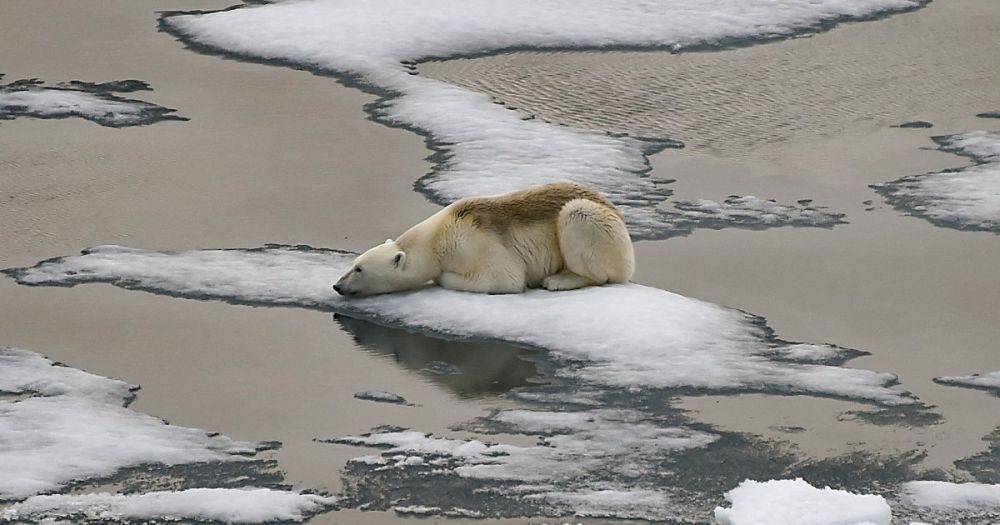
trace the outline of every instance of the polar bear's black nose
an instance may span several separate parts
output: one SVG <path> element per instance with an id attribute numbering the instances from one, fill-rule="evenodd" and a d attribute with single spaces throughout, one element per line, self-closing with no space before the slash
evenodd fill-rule
<path id="1" fill-rule="evenodd" d="M 339 294 L 344 295 L 344 292 L 340 284 L 335 284 L 334 286 L 333 284 L 333 289 Z"/>

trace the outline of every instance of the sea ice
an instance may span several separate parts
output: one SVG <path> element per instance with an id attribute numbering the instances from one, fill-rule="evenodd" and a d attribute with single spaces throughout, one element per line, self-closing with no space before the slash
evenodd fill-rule
<path id="1" fill-rule="evenodd" d="M 23 116 L 50 118 L 80 117 L 108 127 L 122 127 L 148 124 L 161 120 L 186 120 L 173 114 L 174 110 L 143 101 L 123 98 L 113 95 L 112 91 L 134 91 L 135 81 L 122 81 L 100 84 L 76 82 L 70 87 L 46 87 L 34 80 L 20 81 L 5 85 L 0 84 L 0 120 Z"/>
<path id="2" fill-rule="evenodd" d="M 372 110 L 381 121 L 426 133 L 437 154 L 435 171 L 418 181 L 418 189 L 440 204 L 471 195 L 500 193 L 548 182 L 571 180 L 598 188 L 622 209 L 634 237 L 655 238 L 691 231 L 686 212 L 662 212 L 656 207 L 670 196 L 665 181 L 649 177 L 648 154 L 664 147 L 679 145 L 667 141 L 653 142 L 551 125 L 496 105 L 488 96 L 414 74 L 408 66 L 412 61 L 492 52 L 514 48 L 540 48 L 634 46 L 682 49 L 780 37 L 827 27 L 839 21 L 863 19 L 922 6 L 926 0 L 679 0 L 668 3 L 618 0 L 511 0 L 507 1 L 391 0 L 375 3 L 360 1 L 309 0 L 269 4 L 207 13 L 166 15 L 161 21 L 164 28 L 196 47 L 260 60 L 280 62 L 348 76 L 386 95 Z M 777 225 L 759 220 L 765 212 L 743 207 L 739 227 L 751 222 L 758 227 Z M 831 220 L 819 212 L 812 220 Z"/>
<path id="3" fill-rule="evenodd" d="M 0 520 L 13 521 L 77 518 L 106 522 L 112 521 L 131 522 L 138 520 L 172 521 L 187 520 L 234 523 L 300 522 L 311 515 L 332 507 L 336 502 L 336 498 L 265 488 L 224 489 L 220 488 L 195 488 L 179 491 L 162 491 L 128 495 L 103 493 L 33 496 L 0 512 Z"/>
<path id="4" fill-rule="evenodd" d="M 550 503 L 567 505 L 572 508 L 575 516 L 588 517 L 645 520 L 658 521 L 674 520 L 680 517 L 675 511 L 667 496 L 662 493 L 650 490 L 635 490 L 607 489 L 601 490 L 587 489 L 574 492 L 545 492 L 528 496 L 528 498 L 545 500 Z"/>
<path id="5" fill-rule="evenodd" d="M 368 400 L 378 402 L 394 404 L 407 404 L 406 399 L 400 395 L 389 392 L 369 390 L 355 393 L 354 397 L 358 399 Z"/>
<path id="6" fill-rule="evenodd" d="M 892 127 L 908 129 L 923 129 L 930 128 L 934 127 L 933 123 L 927 121 L 919 120 L 914 121 L 908 121 Z"/>
<path id="7" fill-rule="evenodd" d="M 0 393 L 20 395 L 12 401 L 0 401 L 0 500 L 19 499 L 43 492 L 57 490 L 74 481 L 109 476 L 123 468 L 149 464 L 175 465 L 202 462 L 240 461 L 257 450 L 257 444 L 232 440 L 224 436 L 211 435 L 201 430 L 170 425 L 159 419 L 125 408 L 136 387 L 71 368 L 57 365 L 37 354 L 24 350 L 2 347 L 0 351 Z"/>
<path id="8" fill-rule="evenodd" d="M 747 480 L 725 494 L 726 500 L 732 505 L 728 508 L 717 507 L 715 511 L 716 520 L 721 525 L 774 525 L 778 524 L 839 525 L 890 525 L 891 509 L 883 497 L 876 495 L 861 495 L 829 488 L 815 488 L 802 479 L 761 481 Z"/>
<path id="9" fill-rule="evenodd" d="M 238 303 L 319 308 L 388 325 L 452 337 L 494 340 L 546 349 L 552 357 L 563 364 L 557 374 L 615 388 L 679 388 L 709 390 L 769 391 L 841 397 L 887 405 L 914 404 L 914 399 L 890 387 L 897 381 L 893 374 L 814 363 L 818 357 L 836 352 L 827 345 L 792 344 L 776 339 L 759 317 L 650 287 L 633 284 L 596 287 L 555 293 L 539 289 L 516 295 L 485 295 L 459 292 L 433 287 L 412 292 L 345 300 L 329 288 L 348 267 L 355 255 L 339 251 L 277 246 L 248 250 L 203 250 L 173 253 L 108 246 L 88 250 L 82 255 L 45 261 L 31 268 L 4 270 L 22 284 L 71 286 L 89 282 L 108 282 L 119 286 L 193 298 L 222 300 Z"/>
<path id="10" fill-rule="evenodd" d="M 399 462 L 392 466 L 417 467 L 435 475 L 449 474 L 467 479 L 504 483 L 512 487 L 510 497 L 539 504 L 548 509 L 569 509 L 577 515 L 661 520 L 678 517 L 665 494 L 649 488 L 636 488 L 643 478 L 677 452 L 706 446 L 719 439 L 716 435 L 683 427 L 662 425 L 636 410 L 603 409 L 581 412 L 564 412 L 515 410 L 498 412 L 488 419 L 505 432 L 544 435 L 537 446 L 520 446 L 486 443 L 482 441 L 441 438 L 410 430 L 387 430 L 366 435 L 336 438 L 328 441 L 343 444 L 384 448 L 381 463 L 368 455 L 356 461 L 385 470 L 386 458 L 422 456 L 423 462 Z M 600 481 L 613 471 L 618 484 Z"/>
<path id="11" fill-rule="evenodd" d="M 440 513 L 442 509 L 435 507 L 415 505 L 411 506 L 397 506 L 392 509 L 399 514 L 406 514 L 422 516 L 430 515 Z"/>
<path id="12" fill-rule="evenodd" d="M 889 204 L 912 215 L 922 217 L 939 226 L 965 230 L 991 231 L 1000 234 L 1000 132 L 974 131 L 968 133 L 934 138 L 940 149 L 972 158 L 977 164 L 968 167 L 921 175 L 909 176 L 873 187 Z"/>
<path id="13" fill-rule="evenodd" d="M 824 208 L 805 205 L 786 205 L 752 196 L 731 196 L 720 203 L 715 201 L 703 199 L 695 201 L 676 201 L 673 206 L 682 211 L 683 219 L 701 227 L 711 227 L 740 226 L 752 228 L 779 225 L 828 227 L 843 223 L 843 214 L 827 212 Z"/>
<path id="14" fill-rule="evenodd" d="M 66 396 L 88 399 L 98 402 L 120 405 L 129 403 L 137 387 L 121 381 L 94 375 L 78 369 L 66 366 L 60 366 L 40 355 L 30 351 L 0 346 L 0 392 L 11 394 L 30 394 L 47 397 Z"/>
<path id="15" fill-rule="evenodd" d="M 955 483 L 940 481 L 911 481 L 903 485 L 903 497 L 905 501 L 915 506 L 936 509 L 956 509 L 995 508 L 1000 510 L 1000 484 L 966 483 Z"/>
<path id="16" fill-rule="evenodd" d="M 984 374 L 975 374 L 963 376 L 946 376 L 935 378 L 935 382 L 956 386 L 979 388 L 989 390 L 1000 395 L 1000 371 L 995 371 Z"/>

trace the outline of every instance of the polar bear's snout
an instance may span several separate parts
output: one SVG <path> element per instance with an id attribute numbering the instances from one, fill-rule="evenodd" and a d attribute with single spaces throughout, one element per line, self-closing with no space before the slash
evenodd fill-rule
<path id="1" fill-rule="evenodd" d="M 343 296 L 348 297 L 354 296 L 359 294 L 358 286 L 353 287 L 347 282 L 351 276 L 351 271 L 339 279 L 332 287 L 335 292 Z"/>

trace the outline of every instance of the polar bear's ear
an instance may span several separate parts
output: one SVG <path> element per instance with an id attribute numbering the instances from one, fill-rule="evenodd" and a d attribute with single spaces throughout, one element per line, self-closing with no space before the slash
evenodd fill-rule
<path id="1" fill-rule="evenodd" d="M 389 238 L 391 239 L 386 239 L 385 243 L 383 244 L 389 244 L 393 242 L 393 239 Z"/>
<path id="2" fill-rule="evenodd" d="M 405 262 L 406 256 L 405 252 L 401 251 L 396 253 L 393 259 L 393 263 L 395 268 L 400 268 L 403 264 Z"/>

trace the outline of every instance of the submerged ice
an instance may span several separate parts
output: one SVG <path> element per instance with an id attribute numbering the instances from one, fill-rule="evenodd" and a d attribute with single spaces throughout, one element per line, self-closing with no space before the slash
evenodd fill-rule
<path id="1" fill-rule="evenodd" d="M 385 449 L 381 456 L 359 456 L 349 467 L 367 473 L 364 478 L 396 475 L 403 479 L 414 476 L 435 480 L 436 487 L 458 482 L 481 483 L 471 490 L 483 496 L 473 503 L 489 516 L 518 515 L 530 509 L 532 514 L 607 517 L 657 520 L 678 519 L 683 515 L 651 474 L 677 452 L 702 447 L 715 441 L 718 436 L 684 427 L 666 424 L 636 410 L 600 409 L 580 412 L 521 410 L 501 411 L 481 422 L 483 428 L 512 433 L 541 435 L 538 445 L 524 446 L 490 443 L 474 439 L 448 439 L 410 430 L 390 429 L 365 435 L 336 438 L 328 442 Z M 423 500 L 423 494 L 399 495 L 408 504 L 437 509 L 437 513 L 445 513 L 447 499 L 437 502 Z M 358 504 L 362 495 L 347 491 L 346 502 Z M 502 504 L 494 503 L 490 505 L 490 499 L 500 499 Z"/>
<path id="2" fill-rule="evenodd" d="M 933 138 L 941 150 L 972 158 L 976 164 L 968 167 L 905 177 L 895 181 L 873 186 L 892 206 L 915 216 L 921 217 L 939 226 L 963 230 L 991 231 L 1000 234 L 1000 132 L 974 131 L 968 133 Z"/>
<path id="3" fill-rule="evenodd" d="M 897 380 L 893 374 L 830 365 L 857 354 L 827 345 L 791 344 L 775 338 L 761 318 L 654 288 L 633 284 L 597 287 L 558 293 L 537 290 L 515 295 L 486 295 L 457 292 L 436 287 L 411 292 L 347 300 L 335 294 L 329 286 L 351 265 L 352 253 L 303 247 L 272 246 L 248 250 L 201 250 L 171 253 L 104 245 L 80 255 L 45 261 L 32 268 L 4 270 L 22 284 L 71 286 L 92 281 L 168 294 L 241 303 L 326 309 L 387 325 L 451 337 L 500 341 L 544 349 L 561 364 L 558 375 L 606 387 L 631 388 L 761 391 L 842 397 L 890 406 L 913 404 L 916 400 L 891 387 Z"/>
<path id="4" fill-rule="evenodd" d="M 600 472 L 615 466 L 623 476 L 639 457 L 644 463 L 674 451 L 703 446 L 714 441 L 717 436 L 681 427 L 660 426 L 643 421 L 640 413 L 617 410 L 600 410 L 569 413 L 515 410 L 500 412 L 492 418 L 494 422 L 504 423 L 512 432 L 546 434 L 539 445 L 526 447 L 485 443 L 478 440 L 462 440 L 439 438 L 408 430 L 391 431 L 332 439 L 337 443 L 388 448 L 387 454 L 391 456 L 403 455 L 402 465 L 420 465 L 439 466 L 445 464 L 428 458 L 438 457 L 458 462 L 449 466 L 462 477 L 522 482 L 523 492 L 537 492 L 538 488 L 530 484 L 542 483 L 542 489 L 553 481 L 584 477 L 593 472 Z M 530 416 L 529 424 L 517 421 Z M 420 461 L 411 460 L 415 455 L 421 457 Z"/>
<path id="5" fill-rule="evenodd" d="M 354 398 L 384 403 L 405 405 L 408 401 L 403 397 L 394 393 L 384 391 L 370 390 L 358 392 L 354 394 Z"/>
<path id="6" fill-rule="evenodd" d="M 117 81 L 97 84 L 74 81 L 68 85 L 55 87 L 45 86 L 34 78 L 0 85 L 0 120 L 24 116 L 43 118 L 55 118 L 78 117 L 109 127 L 124 127 L 148 124 L 163 120 L 186 120 L 173 114 L 175 110 L 138 100 L 123 98 L 112 94 L 116 92 L 129 92 L 148 88 L 147 84 L 135 80 Z"/>
<path id="7" fill-rule="evenodd" d="M 549 182 L 569 180 L 598 188 L 622 209 L 634 237 L 659 238 L 690 232 L 701 216 L 683 209 L 663 210 L 658 206 L 669 198 L 668 181 L 650 177 L 647 155 L 661 148 L 680 145 L 669 141 L 649 141 L 551 125 L 494 104 L 486 95 L 416 75 L 408 66 L 414 61 L 522 48 L 638 46 L 680 49 L 786 36 L 827 27 L 842 20 L 860 19 L 922 6 L 925 0 L 727 0 L 721 2 L 682 0 L 667 4 L 618 0 L 573 2 L 565 0 L 491 2 L 485 0 L 457 3 L 447 0 L 390 1 L 375 3 L 305 0 L 206 13 L 168 15 L 161 20 L 164 28 L 199 48 L 267 61 L 276 61 L 347 76 L 387 95 L 371 109 L 380 121 L 424 132 L 437 153 L 435 170 L 416 183 L 418 189 L 440 204 L 468 196 L 500 193 Z M 750 207 L 742 207 L 740 220 L 718 222 L 718 215 L 709 219 L 713 227 L 734 226 L 776 227 L 775 215 Z M 803 209 L 794 225 L 831 226 L 840 222 L 836 214 Z"/>

